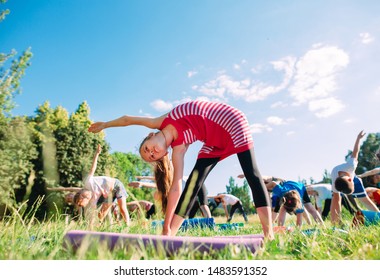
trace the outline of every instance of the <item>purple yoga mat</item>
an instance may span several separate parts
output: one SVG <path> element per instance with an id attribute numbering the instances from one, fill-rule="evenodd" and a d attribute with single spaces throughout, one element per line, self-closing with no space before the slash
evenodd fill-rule
<path id="1" fill-rule="evenodd" d="M 126 234 L 106 232 L 79 231 L 74 230 L 66 233 L 65 239 L 68 245 L 75 250 L 78 249 L 85 240 L 92 243 L 94 240 L 101 242 L 107 242 L 108 248 L 112 250 L 117 244 L 138 246 L 142 248 L 148 245 L 153 245 L 158 250 L 164 249 L 168 254 L 172 254 L 181 248 L 190 247 L 200 252 L 208 252 L 210 249 L 217 250 L 223 249 L 231 244 L 247 248 L 249 250 L 253 253 L 263 244 L 263 235 L 257 234 L 252 235 L 230 236 L 206 237 L 174 236 L 153 235 L 145 234 Z"/>

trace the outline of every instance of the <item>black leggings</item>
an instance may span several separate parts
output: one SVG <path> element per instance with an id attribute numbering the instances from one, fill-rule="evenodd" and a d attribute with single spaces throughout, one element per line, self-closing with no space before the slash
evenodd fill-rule
<path id="1" fill-rule="evenodd" d="M 190 211 L 188 218 L 194 218 L 196 214 L 202 205 L 203 206 L 208 205 L 207 192 L 205 185 L 203 184 L 200 191 L 198 193 L 197 198 L 193 205 L 193 206 Z"/>
<path id="2" fill-rule="evenodd" d="M 229 223 L 232 219 L 233 215 L 234 215 L 235 211 L 239 209 L 240 212 L 243 216 L 246 222 L 248 221 L 248 219 L 246 215 L 246 213 L 241 202 L 242 201 L 239 201 L 237 202 L 233 205 L 231 207 L 229 216 L 228 221 Z"/>
<path id="3" fill-rule="evenodd" d="M 202 158 L 198 159 L 186 183 L 185 189 L 183 191 L 175 211 L 175 214 L 185 218 L 187 218 L 196 200 L 198 193 L 202 186 L 208 175 L 218 162 L 219 162 L 220 158 Z M 269 195 L 257 166 L 253 150 L 253 148 L 251 149 L 237 154 L 239 161 L 246 179 L 251 189 L 254 202 L 256 208 L 262 207 L 271 205 Z"/>
<path id="4" fill-rule="evenodd" d="M 324 203 L 324 207 L 321 215 L 323 220 L 325 220 L 327 217 L 330 211 L 331 203 L 332 199 L 326 199 Z"/>

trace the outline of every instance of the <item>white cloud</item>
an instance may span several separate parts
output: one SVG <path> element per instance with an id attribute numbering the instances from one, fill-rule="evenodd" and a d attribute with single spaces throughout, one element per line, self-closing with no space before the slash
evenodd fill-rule
<path id="1" fill-rule="evenodd" d="M 295 131 L 289 131 L 285 134 L 288 136 L 294 135 L 295 133 Z"/>
<path id="2" fill-rule="evenodd" d="M 374 38 L 370 33 L 366 32 L 362 32 L 364 33 L 360 33 L 359 35 L 361 39 L 361 42 L 364 44 L 369 44 L 373 42 L 374 40 Z"/>
<path id="3" fill-rule="evenodd" d="M 314 113 L 319 118 L 326 118 L 331 116 L 341 111 L 344 107 L 343 103 L 339 100 L 333 97 L 328 98 L 313 100 L 309 102 L 309 110 Z"/>
<path id="4" fill-rule="evenodd" d="M 158 99 L 154 101 L 149 104 L 155 109 L 158 111 L 162 112 L 171 110 L 173 107 L 173 103 L 164 101 L 160 99 Z"/>
<path id="5" fill-rule="evenodd" d="M 256 123 L 252 125 L 250 125 L 251 132 L 254 133 L 258 134 L 259 133 L 268 132 L 272 131 L 272 128 L 269 126 L 265 124 L 262 124 Z"/>
<path id="6" fill-rule="evenodd" d="M 191 88 L 199 92 L 208 97 L 224 101 L 231 97 L 249 102 L 261 101 L 284 90 L 288 90 L 293 101 L 292 105 L 296 106 L 305 105 L 317 118 L 325 118 L 334 115 L 344 108 L 343 102 L 332 94 L 338 89 L 338 76 L 347 66 L 350 60 L 349 56 L 344 50 L 334 46 L 325 46 L 321 44 L 316 44 L 299 59 L 289 56 L 270 62 L 272 73 L 268 73 L 273 77 L 278 76 L 278 72 L 282 74 L 280 82 L 276 85 L 258 80 L 257 77 L 261 74 L 267 75 L 265 67 L 259 66 L 251 68 L 251 72 L 248 77 L 239 80 L 234 78 L 224 71 L 219 72 L 216 78 L 207 82 L 202 85 L 196 85 Z M 291 102 L 278 101 L 272 104 L 270 108 L 282 108 L 288 106 Z M 235 64 L 235 68 L 240 68 L 240 64 Z M 243 60 L 241 64 L 247 63 Z M 254 76 L 256 80 L 255 79 L 249 76 Z"/>
<path id="7" fill-rule="evenodd" d="M 349 57 L 347 53 L 341 49 L 333 46 L 319 46 L 316 48 L 308 51 L 296 64 L 296 72 L 293 85 L 289 89 L 290 95 L 294 98 L 295 102 L 294 105 L 308 104 L 309 110 L 313 112 L 316 116 L 322 118 L 330 116 L 338 112 L 344 108 L 343 103 L 339 100 L 331 96 L 334 91 L 338 88 L 337 83 L 337 75 L 349 64 Z M 326 102 L 331 100 L 331 103 Z"/>
<path id="8" fill-rule="evenodd" d="M 275 116 L 271 116 L 266 119 L 269 124 L 274 125 L 285 125 L 294 120 L 294 118 L 291 118 L 285 119 Z"/>
<path id="9" fill-rule="evenodd" d="M 266 99 L 269 96 L 279 92 L 288 86 L 293 75 L 294 71 L 295 58 L 291 57 L 286 57 L 281 60 L 270 62 L 274 70 L 280 72 L 284 72 L 284 77 L 279 85 L 272 85 L 261 82 L 253 82 L 249 77 L 242 80 L 235 80 L 230 76 L 224 73 L 222 73 L 215 79 L 208 82 L 201 86 L 193 86 L 193 89 L 209 96 L 216 96 L 220 98 L 226 98 L 226 94 L 236 98 L 240 98 L 248 102 L 253 102 Z"/>
<path id="10" fill-rule="evenodd" d="M 189 78 L 190 78 L 196 75 L 197 74 L 199 73 L 196 71 L 188 71 L 187 76 Z"/>
<path id="11" fill-rule="evenodd" d="M 235 64 L 234 63 L 233 68 L 236 70 L 240 70 L 241 67 L 239 66 L 241 65 Z"/>

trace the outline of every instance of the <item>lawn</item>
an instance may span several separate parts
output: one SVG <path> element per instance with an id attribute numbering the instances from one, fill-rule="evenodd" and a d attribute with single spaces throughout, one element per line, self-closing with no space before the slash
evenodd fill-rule
<path id="1" fill-rule="evenodd" d="M 33 218 L 23 219 L 17 210 L 11 215 L 6 217 L 0 221 L 0 259 L 5 260 L 376 260 L 380 259 L 380 225 L 361 226 L 356 228 L 351 227 L 352 218 L 347 215 L 343 217 L 343 225 L 339 228 L 335 228 L 326 220 L 326 228 L 318 228 L 310 233 L 307 229 L 314 229 L 314 225 L 305 225 L 300 229 L 296 229 L 292 232 L 276 234 L 274 241 L 265 241 L 263 246 L 254 253 L 244 248 L 232 245 L 222 250 L 211 250 L 206 253 L 201 253 L 193 248 L 182 248 L 173 255 L 169 255 L 161 250 L 157 250 L 152 246 L 142 248 L 127 246 L 120 246 L 111 251 L 105 245 L 94 240 L 85 243 L 76 251 L 72 250 L 69 246 L 65 246 L 65 234 L 70 230 L 88 230 L 87 224 L 82 221 L 74 221 L 63 215 L 59 215 L 42 222 Z M 218 235 L 239 235 L 261 233 L 261 227 L 257 215 L 250 215 L 248 223 L 238 229 L 225 229 L 227 230 L 193 228 L 177 234 L 183 236 L 203 236 L 210 237 Z M 152 227 L 151 220 L 144 220 L 134 217 L 131 226 L 127 227 L 122 224 L 103 224 L 92 229 L 96 231 L 124 233 L 153 234 L 160 234 L 160 229 Z M 215 223 L 225 223 L 225 217 L 215 217 Z M 243 218 L 237 214 L 232 222 L 243 222 Z M 292 218 L 288 218 L 287 225 L 292 226 L 294 222 Z"/>

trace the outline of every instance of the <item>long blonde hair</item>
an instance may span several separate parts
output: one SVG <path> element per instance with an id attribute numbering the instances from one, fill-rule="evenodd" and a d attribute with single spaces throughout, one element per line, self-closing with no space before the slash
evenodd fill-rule
<path id="1" fill-rule="evenodd" d="M 170 160 L 168 155 L 165 155 L 164 157 L 154 163 L 154 175 L 157 187 L 157 190 L 160 196 L 161 203 L 162 207 L 162 210 L 165 214 L 167 205 L 169 191 L 171 187 L 173 179 L 173 171 Z"/>
<path id="2" fill-rule="evenodd" d="M 166 211 L 169 191 L 171 187 L 173 179 L 173 170 L 171 162 L 168 155 L 165 156 L 152 163 L 154 170 L 154 175 L 160 202 L 161 202 L 162 211 L 165 213 Z M 149 135 L 141 142 L 139 150 L 141 154 L 141 149 L 145 141 L 149 139 L 153 135 Z"/>

